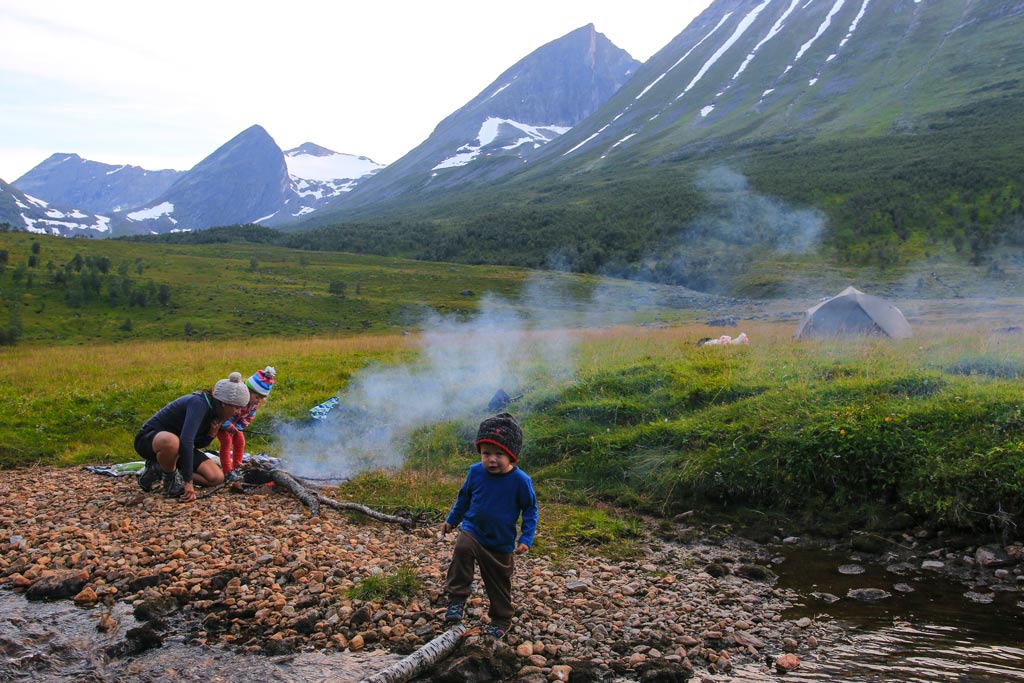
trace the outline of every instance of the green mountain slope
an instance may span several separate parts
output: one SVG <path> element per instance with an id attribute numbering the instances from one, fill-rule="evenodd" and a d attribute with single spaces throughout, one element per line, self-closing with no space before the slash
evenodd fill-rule
<path id="1" fill-rule="evenodd" d="M 1024 69 L 1024 2 L 873 0 L 797 3 L 786 0 L 719 0 L 654 57 L 605 106 L 550 145 L 518 175 L 485 188 L 454 191 L 428 201 L 407 197 L 318 218 L 307 238 L 340 248 L 432 259 L 524 265 L 557 264 L 584 272 L 611 272 L 733 293 L 778 291 L 781 277 L 763 273 L 767 264 L 787 263 L 788 272 L 848 266 L 888 269 L 892 278 L 911 277 L 913 270 L 948 263 L 981 266 L 980 276 L 1017 273 L 1024 234 Z M 815 241 L 779 249 L 793 239 L 774 231 L 767 242 L 757 240 L 764 225 L 734 225 L 719 239 L 707 227 L 744 219 L 729 214 L 730 203 L 776 200 L 784 216 L 816 211 L 821 218 Z M 722 173 L 739 176 L 738 190 L 709 192 L 704 178 Z M 727 282 L 707 277 L 714 272 L 735 273 Z"/>

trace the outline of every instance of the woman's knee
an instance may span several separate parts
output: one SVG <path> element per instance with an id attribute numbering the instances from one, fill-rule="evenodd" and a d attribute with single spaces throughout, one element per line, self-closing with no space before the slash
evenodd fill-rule
<path id="1" fill-rule="evenodd" d="M 205 482 L 206 486 L 216 486 L 224 482 L 224 472 L 211 460 L 206 460 L 197 467 L 195 471 Z"/>
<path id="2" fill-rule="evenodd" d="M 158 458 L 162 455 L 171 454 L 177 455 L 180 444 L 179 437 L 171 432 L 161 431 L 154 436 L 152 442 L 152 448 Z"/>

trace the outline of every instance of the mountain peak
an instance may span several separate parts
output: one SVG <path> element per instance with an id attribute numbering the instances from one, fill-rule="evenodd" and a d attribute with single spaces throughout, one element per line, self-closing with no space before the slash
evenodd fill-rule
<path id="1" fill-rule="evenodd" d="M 305 155 L 319 157 L 331 156 L 337 152 L 311 142 L 305 142 L 299 146 L 284 152 L 287 156 L 294 156 Z"/>
<path id="2" fill-rule="evenodd" d="M 625 83 L 641 64 L 597 31 L 592 22 L 538 48 L 505 71 L 474 98 L 440 122 L 425 142 L 359 185 L 350 195 L 337 200 L 338 207 L 351 207 L 424 191 L 437 192 L 475 180 L 489 181 L 520 168 L 542 148 L 593 113 Z"/>

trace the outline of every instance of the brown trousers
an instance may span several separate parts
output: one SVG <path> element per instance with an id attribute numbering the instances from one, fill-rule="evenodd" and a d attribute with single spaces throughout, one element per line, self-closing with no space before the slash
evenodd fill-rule
<path id="1" fill-rule="evenodd" d="M 514 612 L 514 607 L 511 600 L 511 579 L 514 569 L 514 554 L 495 552 L 484 547 L 468 532 L 460 531 L 454 547 L 452 560 L 448 569 L 446 589 L 449 601 L 463 603 L 469 598 L 474 577 L 474 565 L 479 566 L 480 572 L 489 601 L 489 609 L 488 614 L 492 623 L 501 628 L 508 629 Z"/>

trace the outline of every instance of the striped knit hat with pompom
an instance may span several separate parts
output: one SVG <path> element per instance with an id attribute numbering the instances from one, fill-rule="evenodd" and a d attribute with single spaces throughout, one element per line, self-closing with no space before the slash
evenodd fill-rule
<path id="1" fill-rule="evenodd" d="M 275 381 L 276 373 L 275 368 L 271 366 L 267 366 L 264 370 L 259 370 L 250 377 L 246 382 L 249 389 L 262 396 L 268 396 L 272 388 Z"/>

